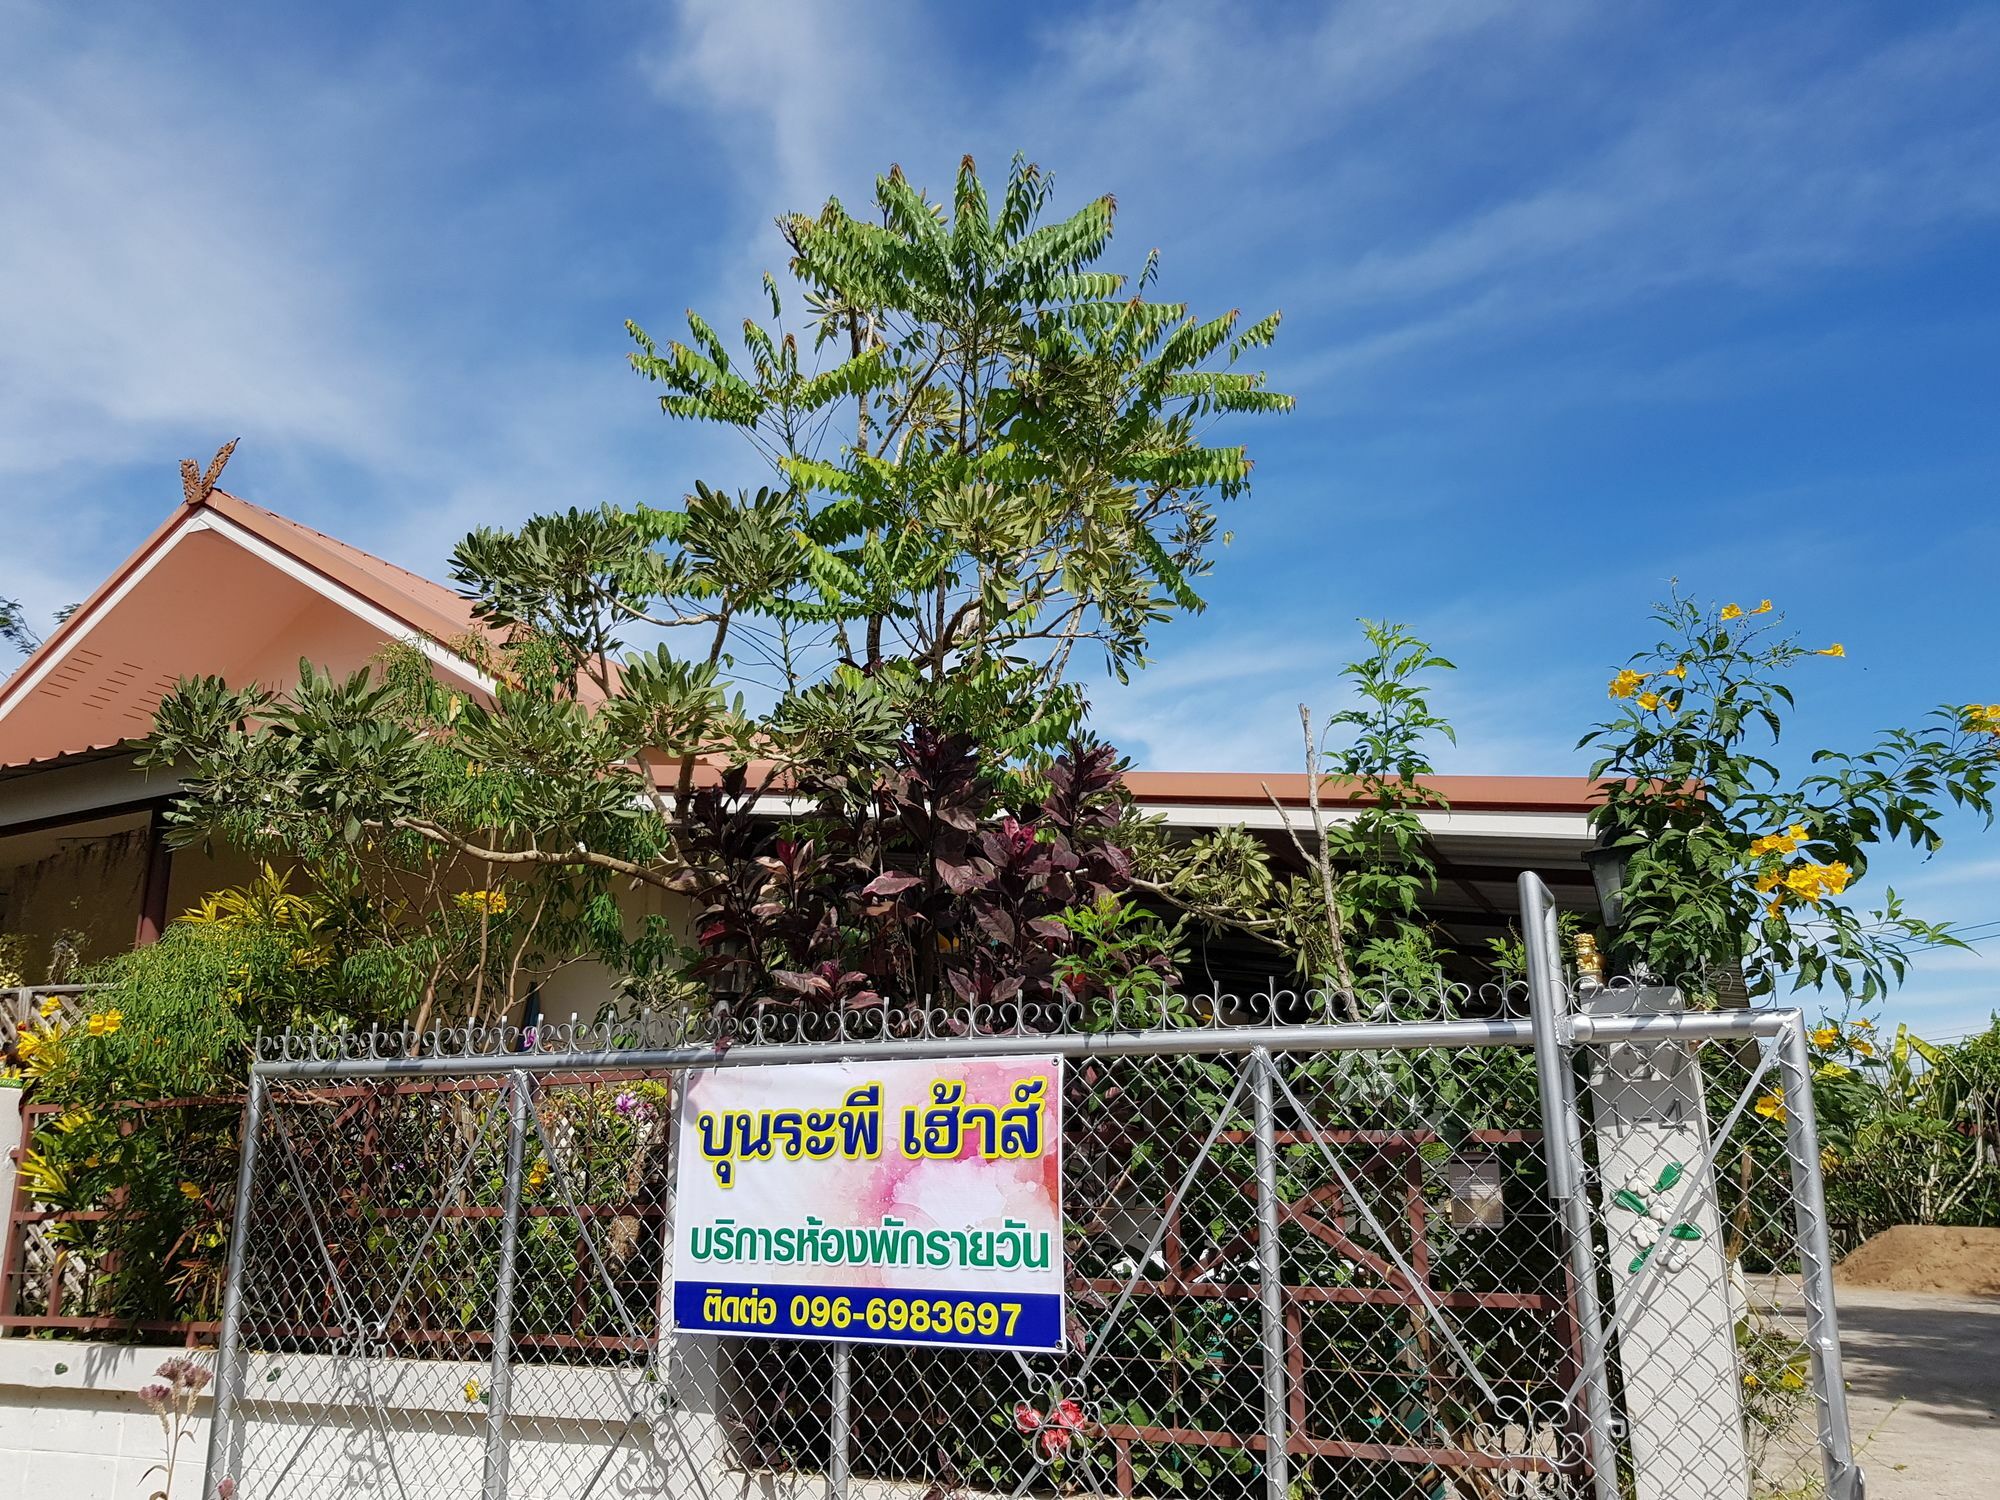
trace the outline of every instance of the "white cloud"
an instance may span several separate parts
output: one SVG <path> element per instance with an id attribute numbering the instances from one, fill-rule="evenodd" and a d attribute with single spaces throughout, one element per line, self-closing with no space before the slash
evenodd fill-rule
<path id="1" fill-rule="evenodd" d="M 0 471 L 42 472 L 157 453 L 163 434 L 194 428 L 225 438 L 243 433 L 317 444 L 364 464 L 386 458 L 412 395 L 357 342 L 352 294 L 340 265 L 342 247 L 315 238 L 310 227 L 319 210 L 308 185 L 285 171 L 278 140 L 247 141 L 192 104 L 204 92 L 196 80 L 161 62 L 194 66 L 194 58 L 31 45 L 10 64 L 11 84 L 0 96 L 0 193 L 11 221 L 0 251 Z"/>

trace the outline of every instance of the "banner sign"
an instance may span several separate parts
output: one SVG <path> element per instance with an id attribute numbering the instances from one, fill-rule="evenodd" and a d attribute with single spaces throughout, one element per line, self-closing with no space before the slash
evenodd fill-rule
<path id="1" fill-rule="evenodd" d="M 680 1094 L 672 1268 L 674 1322 L 688 1332 L 1050 1351 L 1062 1348 L 1064 1267 L 1060 1180 L 1062 1059 L 1047 1057 L 724 1067 L 689 1071 Z"/>

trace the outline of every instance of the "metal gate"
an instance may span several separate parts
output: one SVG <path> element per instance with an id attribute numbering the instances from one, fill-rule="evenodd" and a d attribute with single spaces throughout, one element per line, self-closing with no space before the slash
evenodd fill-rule
<path id="1" fill-rule="evenodd" d="M 1681 1012 L 1671 992 L 1627 987 L 1573 993 L 1563 985 L 1547 893 L 1526 876 L 1532 958 L 1526 994 L 1383 996 L 1378 1020 L 1332 1023 L 1332 996 L 1155 997 L 1117 1014 L 884 1010 L 836 1017 L 762 1010 L 706 1020 L 729 1038 L 662 1034 L 660 1020 L 570 1032 L 282 1037 L 253 1070 L 205 1490 L 215 1500 L 362 1495 L 942 1500 L 975 1495 L 1498 1497 L 1860 1494 L 1842 1394 L 1804 1024 L 1796 1011 Z M 698 1070 L 864 1058 L 939 1059 L 1053 1053 L 1067 1058 L 1062 1118 L 1068 1321 L 1061 1353 L 1031 1354 L 677 1334 L 666 1294 L 676 1091 Z"/>

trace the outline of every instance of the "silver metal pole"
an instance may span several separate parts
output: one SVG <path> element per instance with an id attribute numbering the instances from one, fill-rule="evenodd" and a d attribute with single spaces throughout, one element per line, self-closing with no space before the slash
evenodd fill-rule
<path id="1" fill-rule="evenodd" d="M 831 1345 L 832 1363 L 832 1378 L 827 1486 L 828 1500 L 846 1500 L 850 1474 L 851 1382 L 852 1343 L 838 1340 Z"/>
<path id="2" fill-rule="evenodd" d="M 1844 1385 L 1836 1309 L 1809 1046 L 1802 1012 L 1793 1011 L 1776 1044 L 1782 1082 L 1787 1150 L 1793 1188 L 1795 1224 L 1800 1254 L 1807 1340 L 1812 1365 L 1820 1446 L 1830 1500 L 1858 1500 L 1864 1486 L 1862 1471 L 1854 1459 Z"/>
<path id="3" fill-rule="evenodd" d="M 1584 1391 L 1593 1491 L 1598 1500 L 1619 1500 L 1611 1402 L 1590 1205 L 1585 1188 L 1582 1146 L 1572 1058 L 1567 995 L 1561 976 L 1560 938 L 1553 898 L 1544 883 L 1531 872 L 1522 872 L 1518 884 L 1523 920 L 1535 1054 L 1549 1190 L 1563 1219 L 1582 1341 Z"/>
<path id="4" fill-rule="evenodd" d="M 1166 1031 L 1050 1035 L 968 1034 L 796 1044 L 741 1044 L 720 1051 L 714 1047 L 477 1053 L 397 1058 L 298 1058 L 260 1062 L 254 1067 L 267 1078 L 313 1080 L 486 1076 L 519 1071 L 558 1074 L 621 1070 L 712 1068 L 850 1060 L 858 1056 L 882 1060 L 927 1060 L 956 1049 L 990 1057 L 1061 1055 L 1065 1058 L 1249 1053 L 1257 1049 L 1321 1051 L 1525 1047 L 1534 1039 L 1529 1021 L 1500 1019 L 1298 1026 L 1208 1026 Z"/>
<path id="5" fill-rule="evenodd" d="M 1294 1026 L 1204 1026 L 1173 1030 L 1056 1035 L 976 1034 L 885 1039 L 861 1038 L 811 1044 L 743 1044 L 719 1051 L 712 1046 L 466 1054 L 391 1058 L 296 1058 L 256 1063 L 255 1072 L 269 1080 L 317 1080 L 487 1076 L 517 1072 L 560 1074 L 615 1070 L 714 1068 L 849 1060 L 859 1055 L 885 1060 L 937 1058 L 943 1050 L 965 1050 L 992 1057 L 1061 1055 L 1067 1058 L 1204 1054 L 1243 1055 L 1258 1049 L 1317 1052 L 1526 1047 L 1537 1041 L 1532 1020 L 1492 1019 Z M 1572 1018 L 1576 1039 L 1593 1042 L 1699 1040 L 1775 1036 L 1780 1024 L 1777 1012 L 1744 1010 L 1676 1016 Z"/>
<path id="6" fill-rule="evenodd" d="M 242 1436 L 239 1402 L 242 1389 L 241 1312 L 257 1148 L 269 1085 L 252 1070 L 241 1131 L 239 1169 L 226 1269 L 203 1491 L 212 1500 L 225 1477 L 241 1485 Z"/>
<path id="7" fill-rule="evenodd" d="M 1258 1047 L 1247 1064 L 1254 1070 L 1253 1096 L 1258 1225 L 1258 1254 L 1265 1450 L 1264 1465 L 1266 1500 L 1288 1500 L 1289 1478 L 1285 1305 L 1280 1246 L 1281 1208 L 1273 1080 L 1274 1064 L 1269 1050 Z"/>
<path id="8" fill-rule="evenodd" d="M 1768 1008 L 1759 1010 L 1741 1009 L 1710 1012 L 1610 1015 L 1573 1014 L 1568 1020 L 1572 1045 L 1618 1042 L 1683 1044 L 1715 1040 L 1745 1040 L 1776 1037 L 1784 1027 L 1789 1010 Z"/>
<path id="9" fill-rule="evenodd" d="M 523 1194 L 524 1164 L 533 1086 L 532 1074 L 517 1071 L 508 1080 L 508 1139 L 500 1252 L 495 1291 L 482 1489 L 482 1500 L 505 1500 L 508 1480 L 508 1424 L 511 1387 L 511 1329 L 519 1228 Z"/>

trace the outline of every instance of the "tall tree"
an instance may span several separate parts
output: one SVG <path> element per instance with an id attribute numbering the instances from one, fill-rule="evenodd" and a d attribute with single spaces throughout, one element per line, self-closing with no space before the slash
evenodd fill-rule
<path id="1" fill-rule="evenodd" d="M 260 850 L 341 852 L 357 866 L 474 869 L 483 891 L 513 881 L 508 910 L 550 912 L 539 932 L 595 942 L 622 967 L 655 965 L 661 943 L 626 944 L 607 891 L 619 879 L 721 901 L 743 874 L 701 837 L 695 802 L 703 763 L 757 764 L 740 795 L 753 798 L 780 776 L 810 793 L 884 874 L 901 845 L 851 826 L 908 778 L 913 744 L 967 744 L 980 784 L 1004 787 L 1011 767 L 1045 768 L 1075 737 L 1086 707 L 1075 652 L 1088 644 L 1121 679 L 1142 664 L 1153 627 L 1202 603 L 1196 589 L 1218 535 L 1217 504 L 1244 491 L 1252 465 L 1243 448 L 1206 441 L 1216 419 L 1291 407 L 1238 361 L 1274 337 L 1276 314 L 1245 326 L 1149 296 L 1157 265 L 1150 255 L 1135 282 L 1098 266 L 1111 242 L 1114 202 L 1107 196 L 1048 223 L 1049 178 L 1017 158 L 995 203 L 967 158 L 947 209 L 893 170 L 877 181 L 874 216 L 859 220 L 836 203 L 778 221 L 806 319 L 788 328 L 776 279 L 766 276 L 770 321 L 744 320 L 735 358 L 705 319 L 689 314 L 687 340 L 659 343 L 633 325 L 634 361 L 672 417 L 731 425 L 771 467 L 768 484 L 733 493 L 696 482 L 679 506 L 573 509 L 466 537 L 451 568 L 488 632 L 458 646 L 488 664 L 498 684 L 491 700 L 449 692 L 406 652 L 393 672 L 333 678 L 304 664 L 299 687 L 283 694 L 187 683 L 161 706 L 151 755 L 189 767 L 179 837 L 219 830 Z"/>

